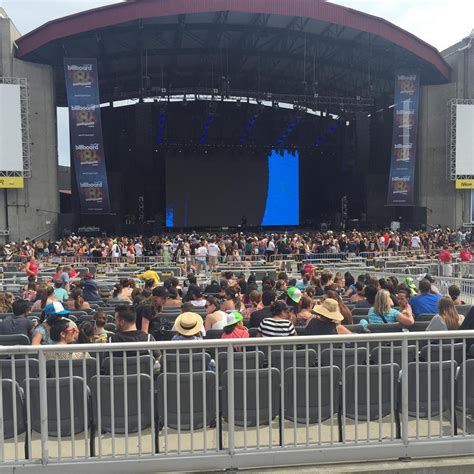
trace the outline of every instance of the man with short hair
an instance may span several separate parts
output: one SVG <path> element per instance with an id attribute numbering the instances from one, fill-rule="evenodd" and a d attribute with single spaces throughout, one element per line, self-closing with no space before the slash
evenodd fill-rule
<path id="1" fill-rule="evenodd" d="M 431 292 L 431 283 L 428 279 L 424 279 L 420 281 L 419 286 L 420 294 L 416 296 L 412 296 L 409 301 L 412 310 L 415 317 L 421 314 L 436 314 L 438 311 L 438 303 L 441 298 L 441 294 L 435 294 Z"/>
<path id="2" fill-rule="evenodd" d="M 55 288 L 54 291 L 54 295 L 58 301 L 62 303 L 68 299 L 68 292 L 64 289 L 62 280 L 56 280 L 54 283 Z"/>
<path id="3" fill-rule="evenodd" d="M 204 270 L 204 272 L 207 272 L 207 262 L 208 250 L 206 246 L 206 243 L 204 239 L 201 239 L 201 243 L 199 247 L 197 248 L 195 252 L 196 262 L 196 274 L 199 274 L 201 270 Z"/>
<path id="4" fill-rule="evenodd" d="M 211 240 L 211 241 L 208 245 L 207 249 L 209 257 L 209 269 L 214 272 L 217 268 L 218 260 L 219 255 L 220 257 L 220 251 L 219 247 L 216 243 L 215 240 Z"/>
<path id="5" fill-rule="evenodd" d="M 122 343 L 139 342 L 154 341 L 154 337 L 136 328 L 136 320 L 137 318 L 135 310 L 131 305 L 120 305 L 115 308 L 115 323 L 118 330 L 108 339 L 112 343 Z M 114 352 L 115 357 L 123 357 L 123 350 Z M 146 355 L 149 351 L 140 351 L 140 355 Z M 136 355 L 136 351 L 130 351 L 130 356 Z"/>
<path id="6" fill-rule="evenodd" d="M 375 301 L 375 297 L 377 293 L 378 290 L 376 286 L 369 284 L 370 285 L 366 285 L 364 289 L 364 293 L 365 299 L 357 302 L 356 301 L 355 308 L 370 308 L 374 305 Z"/>
<path id="7" fill-rule="evenodd" d="M 12 307 L 13 314 L 6 317 L 0 325 L 0 335 L 6 335 L 23 334 L 31 339 L 34 329 L 36 326 L 35 322 L 27 318 L 30 311 L 30 303 L 24 299 L 19 299 L 14 301 Z"/>
<path id="8" fill-rule="evenodd" d="M 166 306 L 167 301 L 168 297 L 168 291 L 166 287 L 164 286 L 158 286 L 153 289 L 152 294 L 153 299 L 154 297 L 155 304 L 161 306 L 161 307 Z"/>
<path id="9" fill-rule="evenodd" d="M 271 317 L 272 313 L 270 308 L 275 301 L 277 296 L 275 291 L 272 290 L 268 291 L 264 291 L 262 294 L 262 303 L 264 307 L 262 309 L 255 311 L 251 314 L 250 319 L 249 328 L 258 328 L 261 322 L 266 318 Z"/>
<path id="10" fill-rule="evenodd" d="M 97 283 L 94 279 L 93 273 L 87 272 L 84 274 L 82 287 L 83 291 L 83 296 L 85 301 L 90 302 L 101 301 L 102 299 L 100 295 L 99 290 Z"/>

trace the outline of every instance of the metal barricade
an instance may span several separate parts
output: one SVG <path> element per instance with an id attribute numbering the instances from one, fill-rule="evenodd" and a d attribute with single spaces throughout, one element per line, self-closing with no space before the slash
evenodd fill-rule
<path id="1" fill-rule="evenodd" d="M 469 360 L 474 330 L 430 333 L 407 332 L 337 336 L 211 340 L 107 344 L 0 347 L 0 472 L 19 468 L 47 472 L 64 464 L 70 473 L 91 470 L 117 469 L 133 471 L 207 470 L 299 465 L 326 462 L 354 462 L 369 459 L 380 460 L 474 453 L 474 386 L 470 381 L 474 375 L 474 360 Z"/>

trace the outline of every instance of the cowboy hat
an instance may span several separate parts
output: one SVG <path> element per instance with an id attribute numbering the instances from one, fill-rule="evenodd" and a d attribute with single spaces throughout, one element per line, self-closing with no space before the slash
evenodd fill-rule
<path id="1" fill-rule="evenodd" d="M 313 308 L 313 312 L 326 318 L 338 322 L 344 320 L 343 316 L 339 310 L 339 306 L 337 301 L 331 298 L 327 298 L 321 305 L 315 305 Z"/>

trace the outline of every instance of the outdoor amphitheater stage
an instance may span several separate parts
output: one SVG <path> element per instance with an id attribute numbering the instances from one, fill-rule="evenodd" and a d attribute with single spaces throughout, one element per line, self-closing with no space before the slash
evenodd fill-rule
<path id="1" fill-rule="evenodd" d="M 389 181 L 393 183 L 391 171 L 396 86 L 400 71 L 417 71 L 421 87 L 446 83 L 450 69 L 436 49 L 384 20 L 327 2 L 306 0 L 276 2 L 270 1 L 143 0 L 106 6 L 49 22 L 18 40 L 18 58 L 52 66 L 57 106 L 68 105 L 70 71 L 80 71 L 85 60 L 94 72 L 100 104 L 101 140 L 95 145 L 99 158 L 88 163 L 90 147 L 78 145 L 72 132 L 72 213 L 62 217 L 71 229 L 91 225 L 112 233 L 177 229 L 248 226 L 279 227 L 328 225 L 339 229 L 348 219 L 381 227 L 398 220 L 407 226 L 420 227 L 427 223 L 427 210 L 414 197 L 410 205 L 386 205 Z M 98 185 L 108 187 L 108 203 L 102 208 L 88 209 L 91 201 L 103 199 L 88 188 Z M 83 165 L 104 167 L 100 180 L 88 182 Z"/>

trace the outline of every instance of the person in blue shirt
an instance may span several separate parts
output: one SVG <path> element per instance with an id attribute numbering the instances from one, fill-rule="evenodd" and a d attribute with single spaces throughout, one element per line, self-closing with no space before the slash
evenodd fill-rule
<path id="1" fill-rule="evenodd" d="M 405 310 L 399 311 L 393 308 L 393 302 L 388 291 L 386 290 L 379 290 L 376 295 L 374 306 L 369 309 L 368 318 L 370 324 L 388 324 L 399 323 L 405 326 L 410 326 L 414 324 L 413 316 L 406 311 Z"/>
<path id="2" fill-rule="evenodd" d="M 438 311 L 438 303 L 441 298 L 441 294 L 436 294 L 431 292 L 431 283 L 428 279 L 424 279 L 420 281 L 419 286 L 420 294 L 416 296 L 412 296 L 409 301 L 409 303 L 413 311 L 415 317 L 421 314 L 436 314 Z"/>

